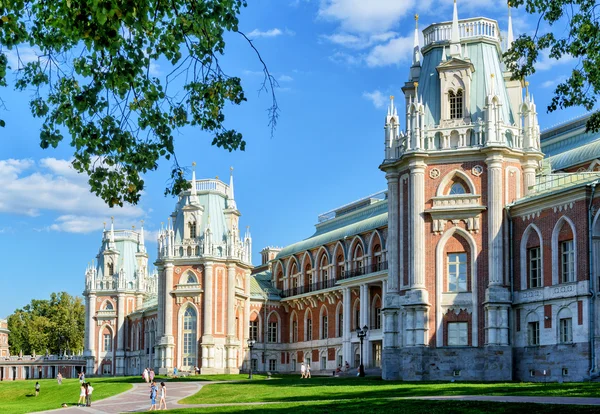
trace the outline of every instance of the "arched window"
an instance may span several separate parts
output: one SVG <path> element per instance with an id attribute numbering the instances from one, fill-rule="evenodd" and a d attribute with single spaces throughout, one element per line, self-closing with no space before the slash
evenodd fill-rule
<path id="1" fill-rule="evenodd" d="M 377 272 L 381 270 L 383 270 L 382 261 L 382 255 L 381 248 L 380 244 L 376 244 L 373 248 L 373 256 L 372 267 L 373 267 L 372 271 Z"/>
<path id="2" fill-rule="evenodd" d="M 462 183 L 458 182 L 454 182 L 450 188 L 449 195 L 458 195 L 465 194 L 468 192 L 467 191 Z"/>
<path id="3" fill-rule="evenodd" d="M 107 301 L 104 308 L 106 310 L 112 310 L 110 311 L 114 310 L 114 308 L 112 302 L 108 301 Z"/>
<path id="4" fill-rule="evenodd" d="M 460 292 L 467 291 L 467 252 L 464 253 L 448 253 L 447 257 L 448 263 L 448 285 L 447 292 Z"/>
<path id="5" fill-rule="evenodd" d="M 336 271 L 338 280 L 339 279 L 344 278 L 345 274 L 344 273 L 344 258 L 342 254 L 341 254 L 337 256 L 337 266 Z"/>
<path id="6" fill-rule="evenodd" d="M 456 93 L 456 95 L 453 91 L 449 91 L 450 116 L 450 119 L 458 119 L 463 118 L 463 92 L 460 88 Z"/>
<path id="7" fill-rule="evenodd" d="M 310 264 L 307 264 L 305 268 L 305 272 L 307 287 L 309 291 L 312 291 L 312 286 L 315 281 L 314 280 L 314 271 L 313 273 Z"/>
<path id="8" fill-rule="evenodd" d="M 327 339 L 328 337 L 328 314 L 326 308 L 322 308 L 321 314 L 320 339 Z"/>
<path id="9" fill-rule="evenodd" d="M 324 282 L 327 280 L 328 276 L 327 266 L 328 264 L 326 255 L 323 255 L 321 258 L 320 265 L 322 281 Z"/>
<path id="10" fill-rule="evenodd" d="M 188 284 L 193 284 L 197 283 L 197 280 L 195 276 L 191 273 L 187 273 L 187 277 L 185 283 Z"/>
<path id="11" fill-rule="evenodd" d="M 111 276 L 114 274 L 114 266 L 112 262 L 109 262 L 107 265 L 108 271 L 108 275 Z"/>
<path id="12" fill-rule="evenodd" d="M 197 236 L 197 225 L 195 221 L 189 223 L 189 230 L 190 238 L 196 238 Z"/>
<path id="13" fill-rule="evenodd" d="M 305 315 L 305 341 L 311 341 L 312 339 L 312 313 L 308 310 Z"/>
<path id="14" fill-rule="evenodd" d="M 197 338 L 196 340 L 197 332 L 197 316 L 195 311 L 190 305 L 184 313 L 183 322 L 183 358 L 182 360 L 183 368 L 188 369 L 196 366 L 196 348 Z"/>
<path id="15" fill-rule="evenodd" d="M 355 269 L 357 275 L 359 275 L 363 274 L 363 250 L 361 245 L 359 244 L 358 243 L 354 250 L 354 271 Z"/>

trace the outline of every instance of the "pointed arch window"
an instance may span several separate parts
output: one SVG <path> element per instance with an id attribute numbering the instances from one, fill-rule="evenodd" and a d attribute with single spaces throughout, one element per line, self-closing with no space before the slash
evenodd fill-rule
<path id="1" fill-rule="evenodd" d="M 189 223 L 189 230 L 190 238 L 196 238 L 197 236 L 197 225 L 195 221 Z"/>
<path id="2" fill-rule="evenodd" d="M 107 265 L 108 271 L 108 275 L 111 276 L 114 274 L 114 266 L 112 262 L 109 262 Z"/>
<path id="3" fill-rule="evenodd" d="M 462 183 L 458 182 L 456 182 L 452 184 L 452 185 L 449 192 L 449 195 L 458 195 L 467 194 L 467 191 Z"/>
<path id="4" fill-rule="evenodd" d="M 467 291 L 467 253 L 448 253 L 448 292 L 462 292 Z"/>
<path id="5" fill-rule="evenodd" d="M 197 332 L 197 316 L 195 311 L 192 307 L 188 307 L 184 314 L 183 321 L 183 367 L 186 368 L 194 367 L 196 364 L 196 348 L 197 338 L 196 340 Z"/>
<path id="6" fill-rule="evenodd" d="M 463 118 L 463 93 L 462 89 L 458 89 L 458 90 L 455 94 L 454 91 L 449 91 L 450 116 L 450 119 L 459 119 Z"/>
<path id="7" fill-rule="evenodd" d="M 184 283 L 189 284 L 193 284 L 197 283 L 197 279 L 196 278 L 193 274 L 189 273 L 187 275 L 186 282 Z"/>
<path id="8" fill-rule="evenodd" d="M 104 308 L 106 310 L 114 310 L 113 304 L 109 301 L 107 301 Z"/>

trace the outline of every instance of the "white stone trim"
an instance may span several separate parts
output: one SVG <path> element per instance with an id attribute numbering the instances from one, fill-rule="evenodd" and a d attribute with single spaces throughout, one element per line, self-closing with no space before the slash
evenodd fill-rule
<path id="1" fill-rule="evenodd" d="M 444 190 L 449 183 L 456 177 L 460 178 L 468 185 L 470 194 L 473 195 L 478 194 L 475 190 L 475 186 L 473 182 L 469 176 L 464 172 L 460 170 L 456 169 L 449 172 L 443 177 L 438 186 L 436 192 L 436 196 L 439 197 L 443 196 L 447 196 L 447 194 L 444 194 Z"/>
<path id="2" fill-rule="evenodd" d="M 437 326 L 436 333 L 436 347 L 443 347 L 443 310 L 441 304 L 441 299 L 443 291 L 443 277 L 445 266 L 444 249 L 447 242 L 454 234 L 458 233 L 467 241 L 471 250 L 470 253 L 471 261 L 470 259 L 471 279 L 472 315 L 471 320 L 472 344 L 473 348 L 478 346 L 478 305 L 477 294 L 478 290 L 477 281 L 477 268 L 478 262 L 477 258 L 479 253 L 477 248 L 477 244 L 473 237 L 466 231 L 459 227 L 453 227 L 444 233 L 436 247 L 436 322 Z"/>
<path id="3" fill-rule="evenodd" d="M 175 363 L 174 367 L 178 367 L 181 369 L 183 366 L 183 329 L 183 318 L 187 308 L 192 307 L 196 314 L 196 345 L 200 338 L 200 313 L 198 308 L 192 301 L 187 301 L 182 307 L 181 305 L 178 312 L 177 323 L 177 360 Z M 196 362 L 196 366 L 199 366 L 200 359 L 198 353 L 198 346 L 195 346 Z"/>
<path id="4" fill-rule="evenodd" d="M 516 190 L 515 194 L 516 200 L 522 198 L 521 176 L 521 172 L 519 168 L 512 166 L 508 166 L 505 170 L 505 205 L 513 201 L 509 200 L 510 195 L 509 191 L 510 175 L 511 172 L 515 173 Z"/>

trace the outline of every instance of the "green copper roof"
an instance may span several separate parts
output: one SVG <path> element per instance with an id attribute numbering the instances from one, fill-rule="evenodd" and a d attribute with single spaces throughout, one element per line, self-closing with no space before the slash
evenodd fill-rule
<path id="1" fill-rule="evenodd" d="M 387 219 L 388 215 L 387 210 L 388 205 L 387 200 L 377 202 L 364 208 L 317 225 L 317 231 L 310 237 L 302 241 L 293 244 L 286 247 L 277 255 L 277 259 L 279 259 L 338 240 L 382 227 L 387 226 Z"/>
<path id="2" fill-rule="evenodd" d="M 250 294 L 252 299 L 260 299 L 264 300 L 267 296 L 269 300 L 277 300 L 281 299 L 279 295 L 279 291 L 275 288 L 273 286 L 271 282 L 272 273 L 268 270 L 251 275 L 250 284 Z"/>
<path id="3" fill-rule="evenodd" d="M 501 107 L 501 118 L 505 123 L 514 124 L 515 118 L 511 112 L 507 90 L 505 85 L 498 51 L 495 45 L 483 42 L 463 44 L 463 54 L 466 45 L 467 58 L 463 59 L 473 64 L 476 71 L 472 74 L 470 100 L 470 107 L 471 119 L 474 123 L 479 118 L 484 119 L 484 110 L 486 97 L 493 92 L 498 95 L 503 103 Z M 422 97 L 425 108 L 425 126 L 439 125 L 441 116 L 440 83 L 440 78 L 436 68 L 442 63 L 443 47 L 436 47 L 431 49 L 424 54 L 419 82 L 419 93 Z"/>
<path id="4" fill-rule="evenodd" d="M 549 149 L 553 150 L 548 158 L 554 171 L 563 169 L 590 161 L 600 157 L 600 133 L 592 134 L 582 133 L 567 139 L 561 147 L 557 145 Z"/>

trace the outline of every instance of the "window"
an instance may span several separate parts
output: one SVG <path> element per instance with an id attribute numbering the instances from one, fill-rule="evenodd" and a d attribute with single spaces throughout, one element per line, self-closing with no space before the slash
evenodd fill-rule
<path id="1" fill-rule="evenodd" d="M 373 329 L 381 329 L 381 309 L 382 308 L 378 307 L 376 309 L 375 307 L 374 324 Z"/>
<path id="2" fill-rule="evenodd" d="M 183 323 L 183 367 L 192 367 L 196 366 L 196 350 L 197 346 L 196 333 L 197 320 L 195 311 L 192 307 L 188 307 L 184 314 Z"/>
<path id="3" fill-rule="evenodd" d="M 321 334 L 321 338 L 324 339 L 328 338 L 328 319 L 327 315 L 323 315 L 322 318 L 322 322 L 321 326 L 322 330 Z"/>
<path id="4" fill-rule="evenodd" d="M 313 277 L 313 273 L 311 272 L 312 273 L 308 273 L 308 287 L 311 288 L 312 288 L 312 286 L 314 282 Z"/>
<path id="5" fill-rule="evenodd" d="M 114 274 L 114 267 L 113 263 L 110 263 L 110 261 L 107 265 L 108 271 L 108 275 L 111 276 Z"/>
<path id="6" fill-rule="evenodd" d="M 114 310 L 113 304 L 109 301 L 107 301 L 104 309 L 107 310 Z"/>
<path id="7" fill-rule="evenodd" d="M 297 342 L 298 340 L 298 325 L 297 321 L 294 320 L 292 326 L 292 342 Z"/>
<path id="8" fill-rule="evenodd" d="M 449 192 L 449 195 L 455 195 L 466 194 L 467 192 L 465 188 L 462 183 L 456 182 L 452 184 L 452 185 Z"/>
<path id="9" fill-rule="evenodd" d="M 322 370 L 326 370 L 327 366 L 326 368 L 326 358 L 327 357 L 323 356 L 321 358 L 321 364 L 320 369 Z"/>
<path id="10" fill-rule="evenodd" d="M 251 340 L 259 341 L 258 340 L 258 321 L 256 320 L 250 322 L 249 336 Z"/>
<path id="11" fill-rule="evenodd" d="M 112 350 L 112 346 L 111 335 L 109 334 L 104 334 L 103 338 L 104 342 L 104 350 L 105 352 L 109 352 Z"/>
<path id="12" fill-rule="evenodd" d="M 268 342 L 274 343 L 278 342 L 278 337 L 277 333 L 278 329 L 278 323 L 276 322 L 269 322 L 268 329 Z"/>
<path id="13" fill-rule="evenodd" d="M 467 291 L 467 253 L 450 253 L 448 256 L 448 292 L 456 292 Z"/>
<path id="14" fill-rule="evenodd" d="M 251 367 L 253 371 L 257 371 L 258 369 L 258 360 L 256 358 L 252 358 L 254 359 L 251 359 Z"/>
<path id="15" fill-rule="evenodd" d="M 297 363 L 296 359 L 292 359 L 291 363 L 292 367 L 292 371 L 296 371 L 297 369 Z"/>
<path id="16" fill-rule="evenodd" d="M 275 359 L 269 359 L 269 370 L 271 371 L 275 371 L 277 368 L 277 360 Z"/>
<path id="17" fill-rule="evenodd" d="M 337 267 L 337 276 L 338 278 L 342 278 L 344 275 L 344 259 L 342 255 L 341 255 L 337 257 L 338 266 Z"/>
<path id="18" fill-rule="evenodd" d="M 539 323 L 540 322 L 537 321 L 533 322 L 529 322 L 528 325 L 528 345 L 531 346 L 536 346 L 540 344 L 539 341 Z"/>
<path id="19" fill-rule="evenodd" d="M 460 88 L 456 93 L 456 95 L 453 91 L 449 91 L 450 115 L 450 119 L 458 119 L 463 118 L 463 92 Z"/>
<path id="20" fill-rule="evenodd" d="M 338 315 L 338 321 L 339 319 L 338 326 L 338 337 L 342 337 L 343 335 L 343 314 L 341 311 Z"/>
<path id="21" fill-rule="evenodd" d="M 561 251 L 562 267 L 561 266 L 562 273 L 562 283 L 566 283 L 575 281 L 574 266 L 574 247 L 573 240 L 569 240 L 561 242 Z"/>
<path id="22" fill-rule="evenodd" d="M 312 319 L 308 318 L 307 317 L 306 324 L 306 340 L 308 341 L 312 340 Z"/>
<path id="23" fill-rule="evenodd" d="M 197 226 L 196 222 L 190 222 L 189 225 L 190 234 L 190 238 L 196 238 L 197 236 Z"/>
<path id="24" fill-rule="evenodd" d="M 328 273 L 326 268 L 328 263 L 327 262 L 327 258 L 328 257 L 324 256 L 321 258 L 321 262 L 320 264 L 322 279 L 323 281 L 327 280 Z"/>
<path id="25" fill-rule="evenodd" d="M 356 329 L 360 328 L 360 309 L 358 306 L 355 311 L 355 327 Z"/>
<path id="26" fill-rule="evenodd" d="M 189 273 L 188 272 L 187 281 L 186 279 L 186 284 L 193 284 L 197 283 L 197 281 L 194 275 Z"/>
<path id="27" fill-rule="evenodd" d="M 104 364 L 102 370 L 103 375 L 111 375 L 112 370 L 111 369 L 111 364 Z"/>
<path id="28" fill-rule="evenodd" d="M 533 288 L 542 287 L 541 272 L 541 262 L 540 247 L 536 247 L 528 249 L 529 261 L 529 287 Z"/>
<path id="29" fill-rule="evenodd" d="M 468 346 L 468 322 L 453 322 L 448 324 L 448 346 Z"/>
<path id="30" fill-rule="evenodd" d="M 571 343 L 572 341 L 572 318 L 562 318 L 559 322 L 560 338 L 560 342 L 563 343 Z"/>

